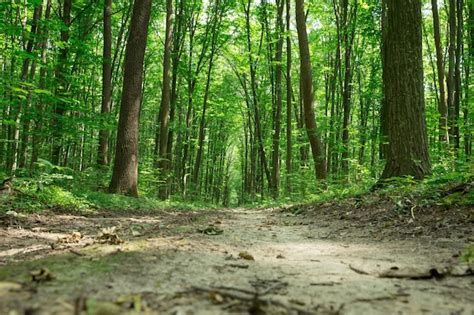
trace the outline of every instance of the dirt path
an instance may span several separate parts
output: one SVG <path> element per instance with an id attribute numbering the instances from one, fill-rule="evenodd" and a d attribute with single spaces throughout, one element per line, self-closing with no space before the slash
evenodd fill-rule
<path id="1" fill-rule="evenodd" d="M 87 314 L 147 313 L 184 314 L 422 314 L 474 314 L 474 277 L 466 276 L 469 266 L 459 264 L 458 254 L 466 242 L 447 239 L 418 238 L 406 240 L 376 240 L 357 229 L 348 227 L 346 221 L 312 222 L 278 210 L 253 210 L 235 209 L 190 216 L 179 212 L 165 219 L 146 217 L 118 218 L 91 218 L 67 216 L 46 217 L 34 216 L 25 219 L 21 228 L 17 226 L 0 229 L 0 264 L 0 313 L 5 314 L 12 310 L 28 311 L 32 314 L 71 314 L 87 309 Z M 118 244 L 100 244 L 93 240 L 103 227 L 119 227 L 111 235 L 121 237 L 125 242 Z M 38 281 L 32 282 L 29 272 L 45 268 Z M 72 230 L 81 232 L 80 240 L 73 240 Z M 195 232 L 197 228 L 203 230 L 213 235 Z"/>

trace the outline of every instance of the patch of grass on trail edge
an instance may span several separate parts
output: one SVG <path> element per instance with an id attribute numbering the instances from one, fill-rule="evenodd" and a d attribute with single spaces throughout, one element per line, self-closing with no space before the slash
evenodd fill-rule
<path id="1" fill-rule="evenodd" d="M 183 211 L 216 208 L 216 206 L 199 202 L 186 202 L 175 200 L 162 201 L 154 198 L 144 197 L 136 198 L 96 191 L 82 190 L 70 190 L 57 186 L 49 186 L 37 191 L 22 188 L 15 191 L 14 195 L 1 197 L 0 202 L 0 213 L 5 213 L 9 211 L 13 211 L 25 213 L 34 213 L 48 210 L 57 213 L 81 214 L 85 215 L 90 214 L 106 213 L 111 214 L 152 214 L 164 210 L 170 209 Z"/>
<path id="2" fill-rule="evenodd" d="M 88 215 L 101 214 L 115 214 L 119 215 L 124 214 L 151 214 L 170 209 L 186 211 L 188 210 L 211 209 L 217 208 L 217 206 L 203 202 L 185 201 L 172 199 L 165 201 L 146 196 L 142 196 L 137 198 L 114 194 L 109 194 L 103 189 L 92 190 L 90 186 L 85 188 L 81 188 L 76 185 L 69 185 L 64 183 L 56 182 L 38 184 L 37 179 L 27 178 L 16 178 L 13 180 L 14 194 L 6 196 L 0 196 L 0 214 L 12 211 L 23 213 L 35 213 L 45 211 L 50 211 L 56 213 L 62 213 Z"/>
<path id="3" fill-rule="evenodd" d="M 0 214 L 9 211 L 32 213 L 48 210 L 57 213 L 88 214 L 150 214 L 170 209 L 184 211 L 191 210 L 223 208 L 222 206 L 189 197 L 185 199 L 175 196 L 166 201 L 159 200 L 155 191 L 159 184 L 151 182 L 140 186 L 140 198 L 136 198 L 106 193 L 109 171 L 96 169 L 79 172 L 64 168 L 58 169 L 52 168 L 32 175 L 26 174 L 13 178 L 14 195 L 0 196 Z M 389 200 L 396 205 L 395 209 L 404 209 L 412 203 L 420 207 L 433 205 L 450 207 L 455 206 L 465 206 L 469 207 L 474 205 L 474 169 L 454 172 L 437 171 L 430 177 L 422 181 L 417 181 L 409 177 L 393 179 L 385 182 L 382 187 L 374 190 L 375 178 L 355 183 L 344 180 L 331 180 L 324 183 L 311 183 L 295 184 L 290 191 L 282 192 L 279 198 L 273 199 L 268 195 L 255 197 L 253 202 L 245 201 L 232 205 L 247 208 L 287 207 L 299 204 L 337 203 L 353 199 L 369 200 L 373 203 L 379 200 Z M 3 173 L 0 178 L 6 178 Z"/>
<path id="4" fill-rule="evenodd" d="M 291 196 L 284 196 L 277 199 L 263 198 L 255 202 L 243 205 L 244 208 L 258 208 L 281 207 L 293 208 L 291 206 L 303 205 L 331 203 L 335 204 L 349 200 L 360 199 L 361 202 L 366 201 L 375 202 L 383 200 L 389 200 L 398 205 L 398 208 L 404 208 L 406 203 L 415 203 L 419 206 L 443 206 L 447 208 L 458 206 L 474 206 L 474 170 L 463 172 L 449 172 L 437 173 L 421 181 L 416 180 L 412 177 L 396 178 L 385 181 L 381 186 L 374 180 L 369 180 L 358 183 L 353 183 L 345 181 L 333 181 L 324 186 L 322 185 L 317 186 L 313 192 L 308 191 L 305 198 L 293 198 Z"/>

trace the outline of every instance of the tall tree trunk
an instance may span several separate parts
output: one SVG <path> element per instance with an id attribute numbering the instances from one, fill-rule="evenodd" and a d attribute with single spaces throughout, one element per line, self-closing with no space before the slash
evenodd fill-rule
<path id="1" fill-rule="evenodd" d="M 279 194 L 280 168 L 280 145 L 281 123 L 282 101 L 282 63 L 283 41 L 284 26 L 283 23 L 283 8 L 285 7 L 284 0 L 277 0 L 277 10 L 276 33 L 277 38 L 275 60 L 275 104 L 273 116 L 273 121 L 274 127 L 272 141 L 272 181 L 271 179 L 272 186 L 271 190 L 273 198 L 277 198 Z"/>
<path id="2" fill-rule="evenodd" d="M 327 175 L 326 164 L 322 143 L 319 137 L 315 117 L 313 106 L 312 72 L 311 67 L 308 38 L 306 27 L 304 8 L 304 0 L 296 0 L 296 20 L 300 53 L 300 67 L 302 82 L 303 101 L 304 111 L 304 116 L 307 133 L 311 147 L 315 168 L 315 174 L 318 179 L 325 179 Z"/>
<path id="3" fill-rule="evenodd" d="M 449 0 L 449 11 L 448 15 L 449 35 L 448 58 L 448 72 L 447 83 L 448 99 L 447 97 L 448 105 L 448 125 L 449 139 L 451 144 L 456 144 L 455 133 L 455 127 L 456 123 L 455 118 L 455 92 L 456 88 L 455 75 L 456 49 L 456 0 Z"/>
<path id="4" fill-rule="evenodd" d="M 56 104 L 54 111 L 53 124 L 53 140 L 52 163 L 56 165 L 60 165 L 60 157 L 62 146 L 62 138 L 63 124 L 62 120 L 66 110 L 66 103 L 64 100 L 67 88 L 66 73 L 69 50 L 68 45 L 70 35 L 69 30 L 71 20 L 72 0 L 64 0 L 63 6 L 62 17 L 63 28 L 61 29 L 60 36 L 61 42 L 63 43 L 59 53 L 58 61 L 56 66 L 55 73 L 57 87 L 56 94 L 60 99 Z"/>
<path id="5" fill-rule="evenodd" d="M 112 7 L 112 0 L 104 0 L 103 21 L 103 54 L 102 77 L 102 93 L 101 114 L 103 119 L 105 120 L 111 109 L 112 87 L 112 27 L 111 23 Z M 107 129 L 101 129 L 99 132 L 99 138 L 98 159 L 97 161 L 99 165 L 108 165 L 109 133 Z"/>
<path id="6" fill-rule="evenodd" d="M 455 78 L 454 107 L 454 146 L 457 153 L 460 146 L 460 133 L 459 122 L 461 105 L 462 89 L 462 76 L 461 62 L 463 51 L 463 25 L 464 23 L 463 18 L 464 0 L 457 0 L 456 3 L 457 7 L 456 12 L 457 22 L 456 27 L 456 31 L 455 68 L 454 72 Z"/>
<path id="7" fill-rule="evenodd" d="M 349 132 L 352 91 L 352 67 L 351 63 L 353 46 L 355 34 L 355 21 L 357 14 L 357 1 L 354 1 L 353 5 L 349 6 L 349 0 L 344 0 L 342 6 L 342 25 L 344 50 L 344 70 L 343 95 L 342 103 L 343 107 L 342 145 L 343 146 L 342 157 L 342 169 L 344 174 L 348 174 L 349 168 Z"/>
<path id="8" fill-rule="evenodd" d="M 383 77 L 386 112 L 386 120 L 388 135 L 388 146 L 385 169 L 382 174 L 382 179 L 400 176 L 412 176 L 417 179 L 421 179 L 432 172 L 428 152 L 427 133 L 425 120 L 423 74 L 422 43 L 422 29 L 421 0 L 386 0 L 386 33 L 383 39 Z"/>
<path id="9" fill-rule="evenodd" d="M 290 31 L 291 21 L 290 23 L 291 11 L 291 0 L 286 0 L 286 48 L 287 57 L 286 74 L 286 142 L 286 189 L 288 193 L 291 192 L 292 158 L 292 108 L 293 104 L 292 99 L 292 78 L 291 74 L 292 64 L 292 51 Z"/>
<path id="10" fill-rule="evenodd" d="M 14 123 L 10 128 L 10 143 L 9 154 L 11 163 L 8 166 L 8 172 L 12 174 L 15 172 L 18 166 L 19 154 L 20 131 L 21 117 L 26 106 L 29 98 L 23 99 L 18 99 L 14 101 L 17 103 L 17 107 L 11 110 Z M 23 59 L 20 80 L 23 83 L 27 83 L 30 66 L 33 62 L 31 57 L 35 44 L 37 32 L 38 21 L 41 17 L 42 11 L 42 6 L 41 3 L 35 6 L 31 23 L 31 27 L 28 33 L 28 39 L 26 43 L 25 52 L 26 57 Z M 24 89 L 29 90 L 28 85 L 25 85 Z"/>
<path id="11" fill-rule="evenodd" d="M 40 144 L 42 140 L 41 133 L 43 122 L 43 115 L 42 115 L 44 108 L 43 104 L 45 99 L 41 96 L 38 101 L 36 106 L 36 110 L 38 114 L 34 120 L 34 130 L 32 140 L 32 153 L 31 158 L 30 167 L 32 170 L 34 163 L 38 162 L 37 161 L 39 156 Z M 49 38 L 48 26 L 43 26 L 41 30 L 42 40 L 40 45 L 41 55 L 41 65 L 39 73 L 39 89 L 46 89 L 46 74 L 47 68 L 46 64 L 47 60 L 46 56 L 47 50 L 48 36 Z M 51 9 L 51 0 L 46 0 L 45 21 L 49 21 L 50 17 Z"/>
<path id="12" fill-rule="evenodd" d="M 474 60 L 474 4 L 471 0 L 468 4 L 468 47 L 467 58 L 465 58 L 465 96 L 464 100 L 465 104 L 463 112 L 464 126 L 464 147 L 465 155 L 469 161 L 472 153 L 472 141 L 471 128 L 472 122 L 469 121 L 469 116 L 471 108 L 469 108 L 470 100 L 470 95 L 471 97 L 469 86 L 471 82 L 471 74 L 472 64 Z"/>
<path id="13" fill-rule="evenodd" d="M 170 99 L 171 90 L 170 89 L 170 76 L 171 56 L 173 37 L 173 0 L 167 0 L 166 3 L 167 12 L 166 17 L 166 34 L 164 51 L 163 64 L 162 96 L 161 101 L 159 118 L 160 122 L 159 141 L 159 152 L 158 167 L 160 170 L 160 178 L 162 182 L 159 191 L 159 197 L 162 199 L 167 199 L 169 190 L 168 178 L 170 167 L 170 155 L 167 151 L 168 147 L 169 127 Z"/>
<path id="14" fill-rule="evenodd" d="M 264 145 L 263 140 L 260 115 L 258 98 L 257 93 L 257 88 L 256 67 L 252 55 L 251 33 L 250 22 L 250 12 L 251 0 L 248 0 L 246 4 L 243 4 L 246 17 L 246 28 L 247 50 L 249 63 L 251 82 L 252 99 L 253 105 L 255 125 L 255 135 L 258 145 L 258 149 L 261 162 L 268 184 L 271 188 L 271 175 L 268 167 Z"/>
<path id="15" fill-rule="evenodd" d="M 138 148 L 139 118 L 142 92 L 143 72 L 144 57 L 146 45 L 152 0 L 137 0 L 134 4 L 128 40 L 127 41 L 124 64 L 124 74 L 122 94 L 118 127 L 115 159 L 112 177 L 109 189 L 110 193 L 119 193 L 137 197 L 138 195 Z"/>
<path id="16" fill-rule="evenodd" d="M 432 6 L 434 34 L 436 56 L 437 72 L 439 92 L 439 96 L 438 111 L 440 115 L 439 122 L 439 140 L 442 142 L 449 142 L 448 127 L 448 108 L 446 94 L 444 63 L 443 49 L 442 47 L 440 31 L 440 24 L 437 0 L 431 0 Z"/>
<path id="17" fill-rule="evenodd" d="M 200 189 L 200 183 L 199 179 L 200 171 L 203 155 L 205 135 L 206 121 L 206 115 L 208 104 L 212 72 L 214 65 L 214 59 L 217 52 L 218 38 L 220 30 L 222 20 L 223 10 L 220 6 L 221 4 L 219 0 L 217 0 L 215 4 L 215 10 L 213 20 L 213 25 L 211 29 L 212 33 L 210 55 L 208 67 L 207 76 L 205 87 L 203 100 L 203 104 L 199 127 L 198 136 L 198 145 L 194 167 L 192 180 L 195 187 Z"/>

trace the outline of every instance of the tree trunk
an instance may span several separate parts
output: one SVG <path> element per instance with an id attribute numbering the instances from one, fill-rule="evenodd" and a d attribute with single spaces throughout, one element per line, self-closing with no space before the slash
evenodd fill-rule
<path id="1" fill-rule="evenodd" d="M 425 119 L 423 78 L 421 1 L 401 0 L 386 0 L 386 33 L 383 39 L 383 77 L 384 89 L 388 145 L 385 169 L 382 174 L 382 179 L 400 176 L 412 176 L 417 179 L 421 179 L 432 172 L 428 152 L 427 133 Z"/>
<path id="2" fill-rule="evenodd" d="M 448 16 L 449 34 L 448 59 L 448 73 L 447 82 L 448 100 L 448 126 L 449 138 L 450 144 L 456 144 L 455 133 L 455 127 L 456 123 L 455 118 L 455 92 L 456 88 L 455 77 L 456 46 L 456 0 L 449 0 L 449 12 Z"/>
<path id="3" fill-rule="evenodd" d="M 37 108 L 38 116 L 34 120 L 34 130 L 32 140 L 32 153 L 31 157 L 30 168 L 32 169 L 34 164 L 37 162 L 39 156 L 40 144 L 42 140 L 41 133 L 43 122 L 43 108 L 44 99 L 41 95 L 37 103 Z M 41 34 L 42 38 L 40 46 L 41 54 L 41 65 L 39 73 L 39 89 L 45 89 L 46 87 L 47 55 L 46 57 L 47 50 L 48 36 L 49 38 L 48 26 L 43 26 L 41 30 Z M 50 19 L 51 7 L 51 0 L 46 0 L 45 21 L 47 21 Z"/>
<path id="4" fill-rule="evenodd" d="M 439 122 L 439 140 L 442 142 L 449 142 L 448 127 L 448 109 L 446 95 L 445 77 L 444 66 L 444 61 L 443 50 L 441 40 L 439 15 L 438 11 L 437 0 L 431 0 L 432 5 L 434 34 L 436 57 L 437 70 L 438 78 L 439 96 L 438 111 L 440 115 Z"/>
<path id="5" fill-rule="evenodd" d="M 25 99 L 27 100 L 17 99 L 13 101 L 16 102 L 16 106 L 11 110 L 13 125 L 9 127 L 10 131 L 9 130 L 10 137 L 9 156 L 10 162 L 8 166 L 8 171 L 11 175 L 15 172 L 18 166 L 19 153 L 20 131 L 21 117 L 26 106 L 29 98 Z M 31 23 L 31 28 L 28 34 L 28 38 L 25 49 L 25 53 L 26 57 L 23 59 L 22 68 L 20 75 L 20 81 L 23 83 L 27 83 L 28 79 L 29 68 L 32 63 L 31 56 L 35 43 L 37 32 L 38 21 L 41 17 L 42 11 L 42 5 L 40 4 L 35 6 Z M 29 88 L 27 84 L 22 89 L 28 90 Z"/>
<path id="6" fill-rule="evenodd" d="M 460 146 L 460 132 L 459 123 L 461 104 L 462 91 L 461 62 L 463 50 L 463 16 L 464 0 L 457 0 L 456 4 L 457 6 L 456 14 L 457 18 L 456 32 L 455 67 L 454 73 L 455 77 L 454 108 L 454 132 L 453 130 L 454 138 L 454 146 L 457 153 Z"/>
<path id="7" fill-rule="evenodd" d="M 251 82 L 252 99 L 254 112 L 255 128 L 255 135 L 258 145 L 259 153 L 262 166 L 269 186 L 271 186 L 271 175 L 268 167 L 264 145 L 261 127 L 260 112 L 258 106 L 259 105 L 257 93 L 257 81 L 256 66 L 253 59 L 252 54 L 251 34 L 250 23 L 250 7 L 252 1 L 248 0 L 247 4 L 244 4 L 244 8 L 246 16 L 246 27 L 247 49 L 249 63 Z"/>
<path id="8" fill-rule="evenodd" d="M 170 157 L 169 152 L 167 152 L 168 147 L 169 127 L 170 99 L 171 90 L 170 89 L 170 75 L 171 57 L 173 33 L 173 0 L 167 0 L 166 3 L 167 10 L 166 19 L 166 34 L 164 51 L 163 64 L 162 96 L 161 101 L 159 118 L 160 122 L 159 141 L 159 148 L 158 167 L 160 170 L 160 178 L 162 182 L 159 191 L 159 197 L 162 199 L 167 199 L 169 190 L 168 187 L 168 176 L 170 168 Z"/>
<path id="9" fill-rule="evenodd" d="M 70 35 L 69 30 L 71 19 L 72 0 L 64 0 L 63 6 L 62 19 L 63 27 L 60 33 L 60 37 L 63 44 L 59 54 L 58 61 L 55 71 L 56 83 L 58 85 L 56 93 L 58 97 L 63 98 L 65 97 L 67 83 L 65 74 L 67 66 L 67 61 L 69 52 L 68 43 Z M 53 140 L 52 163 L 56 165 L 60 165 L 60 157 L 62 145 L 62 121 L 64 114 L 66 111 L 66 104 L 63 100 L 59 100 L 56 105 L 54 110 L 53 127 Z"/>
<path id="10" fill-rule="evenodd" d="M 123 86 L 119 118 L 115 159 L 112 177 L 109 189 L 110 193 L 119 193 L 137 197 L 138 193 L 137 183 L 138 181 L 138 148 L 139 118 L 142 92 L 143 70 L 144 57 L 146 45 L 151 6 L 151 0 L 137 0 L 134 4 L 132 17 L 125 55 L 124 66 L 124 73 Z"/>
<path id="11" fill-rule="evenodd" d="M 103 43 L 103 54 L 102 77 L 103 82 L 102 85 L 102 93 L 101 114 L 103 119 L 105 120 L 110 112 L 111 107 L 112 87 L 112 28 L 111 24 L 112 6 L 112 0 L 104 0 L 103 25 L 103 34 L 104 38 Z M 97 163 L 100 165 L 108 165 L 109 133 L 107 129 L 101 129 L 99 132 L 99 139 L 98 158 Z"/>
<path id="12" fill-rule="evenodd" d="M 286 141 L 286 189 L 288 193 L 291 192 L 291 184 L 292 162 L 292 97 L 292 81 L 291 77 L 292 55 L 291 39 L 290 34 L 291 0 L 286 0 L 286 32 L 287 30 L 286 39 L 287 60 L 286 77 Z"/>
<path id="13" fill-rule="evenodd" d="M 272 181 L 271 179 L 272 186 L 271 190 L 273 198 L 277 198 L 279 194 L 280 168 L 280 145 L 281 123 L 282 101 L 282 67 L 283 35 L 284 31 L 283 20 L 283 16 L 284 0 L 277 0 L 277 11 L 276 31 L 277 41 L 276 45 L 275 66 L 274 73 L 275 71 L 275 105 L 273 119 L 274 127 L 272 141 L 273 150 L 272 151 Z"/>
<path id="14" fill-rule="evenodd" d="M 357 0 L 349 9 L 349 0 L 343 1 L 342 23 L 344 50 L 344 72 L 343 95 L 343 115 L 342 138 L 342 144 L 343 148 L 342 155 L 342 172 L 347 175 L 349 170 L 349 129 L 351 113 L 352 83 L 352 65 L 351 67 L 352 52 L 355 34 L 355 21 L 357 14 Z"/>
<path id="15" fill-rule="evenodd" d="M 303 101 L 304 111 L 304 116 L 307 133 L 311 147 L 315 168 L 315 174 L 317 179 L 325 179 L 327 175 L 326 164 L 322 144 L 318 134 L 313 105 L 312 74 L 309 49 L 307 32 L 306 28 L 304 8 L 304 0 L 296 0 L 296 20 L 298 35 L 298 39 L 300 51 L 300 67 L 302 82 Z"/>

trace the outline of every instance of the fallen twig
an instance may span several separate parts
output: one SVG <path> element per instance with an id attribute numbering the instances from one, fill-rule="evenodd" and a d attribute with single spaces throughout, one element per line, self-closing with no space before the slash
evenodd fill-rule
<path id="1" fill-rule="evenodd" d="M 359 274 L 365 275 L 369 275 L 369 273 L 363 270 L 353 266 L 350 264 L 348 265 L 350 269 Z"/>

